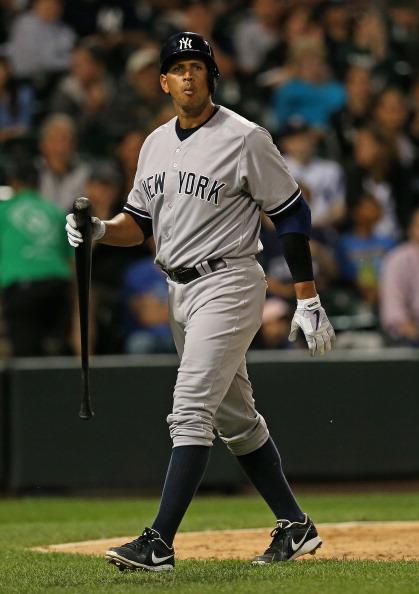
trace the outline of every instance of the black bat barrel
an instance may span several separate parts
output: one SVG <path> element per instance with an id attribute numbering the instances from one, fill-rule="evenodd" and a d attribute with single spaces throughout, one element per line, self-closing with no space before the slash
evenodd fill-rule
<path id="1" fill-rule="evenodd" d="M 82 233 L 83 241 L 75 250 L 76 256 L 76 266 L 81 340 L 82 378 L 83 390 L 79 415 L 82 420 L 90 420 L 94 415 L 91 406 L 90 392 L 89 363 L 89 303 L 91 279 L 92 237 L 91 214 L 91 205 L 89 200 L 83 196 L 75 200 L 73 206 L 73 212 L 78 230 Z"/>

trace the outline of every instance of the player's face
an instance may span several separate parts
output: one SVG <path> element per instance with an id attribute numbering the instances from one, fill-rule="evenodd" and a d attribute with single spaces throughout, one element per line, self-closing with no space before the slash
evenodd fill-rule
<path id="1" fill-rule="evenodd" d="M 180 59 L 172 64 L 166 75 L 161 75 L 160 80 L 162 88 L 165 93 L 170 94 L 175 104 L 187 113 L 199 113 L 208 103 L 210 99 L 208 84 L 208 73 L 206 64 L 202 60 L 196 59 Z"/>

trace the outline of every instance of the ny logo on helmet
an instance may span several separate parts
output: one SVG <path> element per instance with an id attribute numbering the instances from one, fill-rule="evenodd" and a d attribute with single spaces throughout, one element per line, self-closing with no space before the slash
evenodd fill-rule
<path id="1" fill-rule="evenodd" d="M 183 37 L 179 40 L 180 48 L 180 50 L 191 49 L 192 49 L 192 40 L 191 38 Z"/>

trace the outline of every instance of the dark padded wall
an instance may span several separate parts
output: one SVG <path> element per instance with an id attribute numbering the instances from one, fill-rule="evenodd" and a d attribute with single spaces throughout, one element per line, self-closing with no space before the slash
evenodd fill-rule
<path id="1" fill-rule="evenodd" d="M 9 485 L 12 489 L 41 488 L 67 489 L 95 487 L 149 489 L 161 485 L 170 453 L 171 445 L 166 417 L 170 411 L 177 366 L 175 358 L 170 363 L 159 366 L 105 367 L 93 369 L 91 374 L 92 396 L 95 417 L 89 421 L 81 421 L 78 417 L 80 393 L 80 372 L 77 366 L 34 369 L 17 365 L 11 370 L 10 411 L 11 442 L 12 450 Z M 225 448 L 217 443 L 206 477 L 207 483 L 217 485 L 236 483 L 244 480 L 234 458 L 224 452 Z"/>
<path id="2" fill-rule="evenodd" d="M 171 407 L 172 391 L 176 375 L 177 359 L 169 356 L 157 359 L 147 358 L 135 359 L 97 358 L 91 379 L 95 419 L 87 422 L 78 418 L 81 384 L 78 363 L 71 359 L 50 364 L 44 361 L 17 363 L 9 370 L 8 407 L 9 412 L 10 452 L 8 486 L 13 490 L 44 488 L 69 489 L 85 488 L 154 489 L 161 485 L 171 447 L 166 419 Z M 313 361 L 305 357 L 251 354 L 249 368 L 258 408 L 267 418 L 271 432 L 280 449 L 287 474 L 294 479 L 333 479 L 413 476 L 419 472 L 419 365 L 416 355 L 405 359 L 369 360 L 333 358 Z M 220 443 L 213 448 L 211 463 L 204 482 L 208 486 L 238 486 L 246 482 L 237 463 Z"/>
<path id="3" fill-rule="evenodd" d="M 258 404 L 262 413 L 266 412 L 271 432 L 277 440 L 287 473 L 291 476 L 317 479 L 338 477 L 347 478 L 363 478 L 411 475 L 419 472 L 419 361 L 359 361 L 337 362 L 324 360 L 293 363 L 261 363 L 249 365 L 249 371 L 255 390 Z"/>

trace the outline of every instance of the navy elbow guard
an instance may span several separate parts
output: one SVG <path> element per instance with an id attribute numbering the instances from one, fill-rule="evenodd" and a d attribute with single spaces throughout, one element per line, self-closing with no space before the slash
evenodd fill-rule
<path id="1" fill-rule="evenodd" d="M 270 216 L 276 228 L 277 234 L 279 237 L 286 234 L 293 233 L 297 233 L 305 235 L 309 239 L 311 235 L 311 213 L 310 209 L 302 195 L 301 195 L 297 201 L 284 211 L 277 215 Z"/>
<path id="2" fill-rule="evenodd" d="M 314 280 L 313 271 L 309 240 L 311 233 L 311 211 L 303 197 L 301 195 L 297 202 L 293 204 L 290 208 L 279 214 L 270 217 L 276 228 L 277 235 L 281 238 L 284 256 L 291 273 L 294 283 Z"/>
<path id="3" fill-rule="evenodd" d="M 143 232 L 144 236 L 144 240 L 146 240 L 153 235 L 152 219 L 148 212 L 137 208 L 130 204 L 126 204 L 123 209 L 123 211 L 131 216 Z"/>

